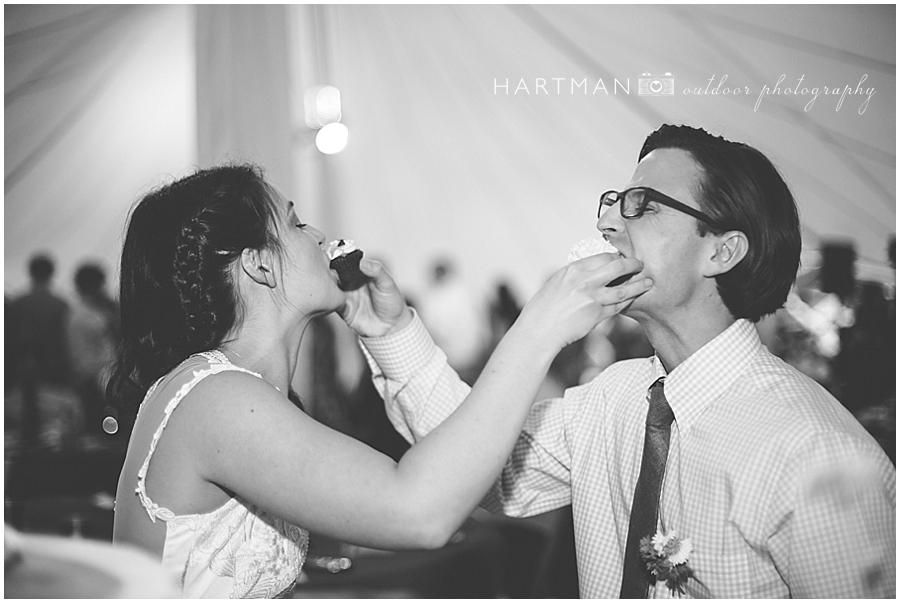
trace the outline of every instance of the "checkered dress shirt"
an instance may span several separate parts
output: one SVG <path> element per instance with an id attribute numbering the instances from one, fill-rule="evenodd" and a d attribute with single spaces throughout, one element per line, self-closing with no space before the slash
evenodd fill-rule
<path id="1" fill-rule="evenodd" d="M 563 398 L 537 402 L 498 482 L 481 504 L 490 510 L 513 516 L 529 516 L 572 504 L 581 597 L 616 598 L 619 593 L 632 496 L 640 470 L 648 387 L 665 374 L 665 393 L 675 415 L 660 505 L 660 528 L 691 539 L 694 550 L 689 562 L 696 575 L 686 583 L 687 596 L 725 598 L 824 597 L 894 597 L 896 576 L 895 468 L 860 424 L 824 389 L 765 350 L 751 322 L 739 320 L 667 375 L 657 357 L 615 363 L 590 383 L 567 390 Z M 412 443 L 420 439 L 449 415 L 468 393 L 417 317 L 409 327 L 388 337 L 361 340 L 392 424 Z M 651 587 L 650 597 L 672 597 L 664 582 Z"/>

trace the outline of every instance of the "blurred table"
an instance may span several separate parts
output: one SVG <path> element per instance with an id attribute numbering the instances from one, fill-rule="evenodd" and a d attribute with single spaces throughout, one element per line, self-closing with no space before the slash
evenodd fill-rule
<path id="1" fill-rule="evenodd" d="M 441 549 L 391 552 L 362 550 L 350 556 L 353 565 L 348 569 L 334 574 L 315 568 L 313 563 L 307 562 L 305 572 L 306 581 L 297 585 L 292 594 L 294 598 L 496 598 L 504 593 L 503 575 L 504 539 L 500 531 L 493 526 L 470 519 L 448 544 Z"/>
<path id="2" fill-rule="evenodd" d="M 4 536 L 5 568 L 4 573 L 4 598 L 88 598 L 173 598 L 179 596 L 175 580 L 162 567 L 159 561 L 134 547 L 116 546 L 93 540 L 42 535 L 21 534 L 7 527 Z"/>

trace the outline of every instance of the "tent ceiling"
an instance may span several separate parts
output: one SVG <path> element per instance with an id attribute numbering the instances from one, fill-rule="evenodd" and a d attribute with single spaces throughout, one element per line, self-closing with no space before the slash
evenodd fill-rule
<path id="1" fill-rule="evenodd" d="M 593 233 L 597 193 L 628 182 L 643 138 L 662 122 L 688 123 L 753 145 L 769 155 L 788 180 L 800 205 L 807 264 L 822 241 L 851 240 L 862 258 L 879 263 L 896 221 L 895 6 L 376 6 L 289 6 L 299 94 L 307 83 L 328 83 L 340 87 L 351 142 L 344 153 L 326 158 L 306 151 L 313 137 L 297 127 L 297 179 L 316 179 L 319 186 L 290 190 L 311 219 L 327 225 L 328 235 L 352 238 L 385 261 L 412 294 L 423 287 L 430 262 L 438 255 L 455 256 L 474 285 L 485 288 L 499 278 L 508 278 L 522 295 L 529 294 L 564 259 L 571 244 Z M 60 260 L 60 276 L 67 282 L 76 261 L 94 255 L 113 266 L 127 209 L 142 190 L 171 174 L 182 174 L 197 161 L 192 7 L 177 6 L 5 7 L 6 44 L 5 281 L 7 291 L 23 286 L 26 257 L 35 249 L 50 249 Z M 812 94 L 764 96 L 755 109 L 762 87 L 774 88 L 783 73 L 781 88 L 830 88 L 872 88 L 875 95 L 847 95 L 838 110 L 838 96 L 821 94 L 807 110 Z M 673 75 L 675 95 L 640 96 L 637 82 L 644 72 Z M 693 94 L 727 75 L 726 87 L 750 88 L 750 94 Z M 297 123 L 303 123 L 302 98 L 297 98 Z"/>

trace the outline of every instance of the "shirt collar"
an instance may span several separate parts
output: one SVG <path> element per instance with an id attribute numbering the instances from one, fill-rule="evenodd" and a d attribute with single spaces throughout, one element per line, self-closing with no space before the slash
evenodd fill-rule
<path id="1" fill-rule="evenodd" d="M 681 431 L 687 429 L 705 409 L 731 386 L 758 353 L 762 345 L 754 325 L 746 319 L 739 319 L 683 362 L 667 375 L 664 366 L 656 355 L 653 361 L 654 379 L 665 376 L 664 392 Z"/>

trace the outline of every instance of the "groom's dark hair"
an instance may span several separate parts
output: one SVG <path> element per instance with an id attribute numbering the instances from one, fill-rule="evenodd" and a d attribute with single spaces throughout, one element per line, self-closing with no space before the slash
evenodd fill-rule
<path id="1" fill-rule="evenodd" d="M 799 218 L 795 200 L 783 178 L 765 155 L 748 145 L 712 135 L 702 129 L 686 126 L 664 125 L 647 137 L 639 155 L 639 161 L 654 150 L 667 148 L 687 151 L 703 172 L 705 178 L 699 183 L 698 200 L 702 211 L 712 218 L 712 226 L 698 220 L 698 228 L 702 237 L 709 232 L 721 233 L 732 230 L 742 231 L 748 239 L 748 252 L 739 264 L 729 271 L 716 277 L 718 292 L 734 318 L 745 318 L 755 322 L 783 306 L 797 275 L 802 245 Z"/>

